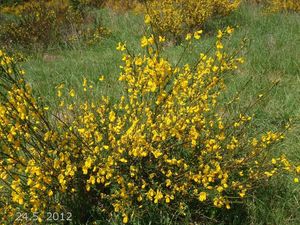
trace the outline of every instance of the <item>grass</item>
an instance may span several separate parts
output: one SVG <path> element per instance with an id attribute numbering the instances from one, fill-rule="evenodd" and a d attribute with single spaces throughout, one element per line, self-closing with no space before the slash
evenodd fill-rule
<path id="1" fill-rule="evenodd" d="M 242 102 L 246 104 L 251 101 L 265 89 L 271 86 L 274 81 L 281 81 L 257 110 L 255 109 L 257 129 L 270 129 L 281 121 L 293 117 L 299 118 L 300 114 L 300 33 L 300 15 L 295 13 L 288 13 L 266 14 L 256 6 L 247 5 L 242 7 L 229 17 L 224 20 L 211 22 L 207 28 L 213 30 L 224 26 L 224 24 L 239 25 L 230 43 L 230 48 L 236 48 L 239 44 L 241 39 L 245 37 L 251 41 L 245 52 L 246 62 L 235 76 L 228 79 L 228 93 L 236 93 L 251 76 L 252 80 L 240 96 Z M 32 54 L 23 65 L 34 90 L 48 101 L 50 105 L 55 105 L 55 87 L 62 82 L 76 90 L 81 88 L 83 77 L 87 77 L 92 83 L 97 93 L 107 95 L 116 98 L 122 93 L 122 87 L 117 81 L 120 70 L 121 54 L 115 50 L 116 44 L 120 41 L 126 40 L 129 47 L 134 50 L 138 49 L 139 40 L 145 29 L 143 25 L 142 16 L 128 13 L 116 14 L 110 11 L 104 11 L 104 17 L 108 28 L 112 31 L 112 35 L 94 46 L 85 47 L 79 46 L 69 49 L 53 49 L 46 52 Z M 271 185 L 260 191 L 250 200 L 246 208 L 242 209 L 238 207 L 230 212 L 225 224 L 300 224 L 300 187 L 292 184 L 292 177 L 274 180 Z M 289 135 L 279 148 L 296 161 L 300 162 L 300 126 L 298 122 L 289 132 Z M 175 61 L 183 46 L 171 46 L 167 51 L 167 56 Z M 208 34 L 199 47 L 205 49 L 215 40 Z M 168 216 L 160 217 L 161 223 L 172 224 Z M 99 74 L 105 74 L 105 82 L 98 82 Z M 197 52 L 193 51 L 185 61 L 190 61 Z M 77 98 L 81 98 L 80 92 Z M 137 222 L 136 224 L 145 224 Z"/>
<path id="2" fill-rule="evenodd" d="M 117 79 L 120 71 L 119 66 L 121 62 L 122 55 L 116 50 L 116 46 L 119 41 L 126 41 L 133 49 L 139 46 L 139 38 L 142 34 L 143 21 L 139 16 L 128 14 L 118 15 L 112 12 L 106 12 L 104 18 L 112 18 L 105 22 L 113 34 L 110 37 L 93 46 L 88 47 L 76 46 L 72 49 L 53 49 L 48 52 L 38 53 L 30 57 L 23 66 L 29 75 L 30 81 L 34 89 L 39 91 L 42 96 L 46 96 L 50 103 L 56 93 L 54 87 L 60 83 L 64 83 L 68 86 L 77 89 L 81 89 L 83 77 L 87 77 L 90 81 L 94 83 L 99 93 L 114 97 L 118 96 L 120 88 Z M 105 82 L 97 82 L 100 75 L 105 75 Z M 129 27 L 132 29 L 121 29 L 125 27 Z"/>

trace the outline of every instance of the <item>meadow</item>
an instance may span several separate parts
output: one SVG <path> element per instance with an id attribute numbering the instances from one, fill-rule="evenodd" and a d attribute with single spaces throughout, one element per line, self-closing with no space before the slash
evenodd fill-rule
<path id="1" fill-rule="evenodd" d="M 234 114 L 242 111 L 262 94 L 262 99 L 258 104 L 249 114 L 254 115 L 249 134 L 254 135 L 263 131 L 274 130 L 288 122 L 292 124 L 285 134 L 284 140 L 276 144 L 272 149 L 268 157 L 271 159 L 283 154 L 298 166 L 300 161 L 300 54 L 300 13 L 291 11 L 268 12 L 261 5 L 243 2 L 239 7 L 227 16 L 210 20 L 205 24 L 201 42 L 197 43 L 182 59 L 178 65 L 184 67 L 185 63 L 193 64 L 198 56 L 199 52 L 206 52 L 215 42 L 219 29 L 223 30 L 228 26 L 234 27 L 234 32 L 226 42 L 226 52 L 233 52 L 238 49 L 244 39 L 245 44 L 240 53 L 245 62 L 223 80 L 227 87 L 225 93 L 219 96 L 221 103 L 226 105 L 236 93 L 238 95 L 237 104 L 232 105 L 228 104 L 228 113 Z M 69 89 L 76 90 L 76 95 L 72 97 L 66 97 L 65 104 L 84 101 L 90 98 L 96 101 L 103 96 L 108 96 L 113 104 L 118 104 L 118 100 L 127 93 L 126 87 L 118 81 L 121 72 L 122 52 L 116 50 L 117 44 L 126 42 L 126 47 L 137 55 L 143 51 L 140 41 L 143 36 L 149 34 L 149 28 L 145 24 L 143 15 L 134 11 L 118 11 L 108 8 L 103 8 L 92 11 L 102 20 L 103 25 L 110 33 L 91 45 L 86 45 L 79 43 L 69 46 L 53 45 L 45 49 L 25 50 L 16 46 L 8 51 L 16 53 L 21 51 L 24 58 L 18 65 L 25 70 L 27 81 L 33 91 L 33 96 L 38 97 L 54 112 L 60 103 L 57 93 L 58 87 L 62 84 Z M 300 224 L 300 187 L 293 174 L 280 173 L 273 177 L 249 194 L 245 200 L 241 203 L 232 204 L 230 209 L 204 207 L 200 217 L 193 215 L 193 202 L 188 204 L 189 209 L 183 215 L 175 215 L 166 207 L 150 207 L 140 216 L 135 217 L 134 213 L 127 216 L 115 214 L 110 218 L 99 213 L 101 219 L 95 220 L 91 224 L 120 224 L 124 223 L 137 224 L 245 224 L 253 225 L 274 224 L 282 225 Z M 183 44 L 170 41 L 165 46 L 165 50 L 162 55 L 172 64 L 176 64 L 179 57 L 187 48 Z M 91 94 L 89 97 L 83 89 L 85 77 L 89 82 Z M 74 222 L 74 224 L 90 224 L 87 219 L 86 223 Z M 9 224 L 4 218 L 1 224 Z M 80 127 L 80 121 L 74 127 Z M 5 142 L 1 142 L 0 146 L 3 147 Z M 106 209 L 113 211 L 111 206 Z M 77 165 L 83 165 L 80 161 Z M 195 202 L 195 208 L 199 207 Z"/>

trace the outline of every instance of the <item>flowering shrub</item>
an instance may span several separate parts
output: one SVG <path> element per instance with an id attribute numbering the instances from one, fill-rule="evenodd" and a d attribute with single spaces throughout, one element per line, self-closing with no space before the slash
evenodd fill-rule
<path id="1" fill-rule="evenodd" d="M 267 7 L 269 11 L 275 12 L 280 11 L 292 11 L 299 12 L 300 10 L 300 1 L 296 0 L 258 0 L 252 1 L 248 0 L 248 2 L 254 2 L 258 4 L 262 4 L 266 6 Z"/>
<path id="2" fill-rule="evenodd" d="M 154 26 L 155 30 L 161 34 L 171 36 L 178 38 L 182 37 L 187 33 L 203 27 L 204 23 L 213 17 L 220 16 L 225 16 L 238 7 L 240 1 L 236 0 L 232 1 L 224 0 L 164 0 L 159 1 L 154 0 L 146 2 L 148 14 L 147 17 L 151 18 L 152 26 Z"/>
<path id="3" fill-rule="evenodd" d="M 293 11 L 300 12 L 300 1 L 296 0 L 268 0 L 267 3 L 272 11 L 283 11 L 281 10 L 288 11 Z"/>
<path id="4" fill-rule="evenodd" d="M 0 3 L 0 5 L 10 5 L 22 2 L 24 0 L 2 0 Z"/>
<path id="5" fill-rule="evenodd" d="M 145 11 L 144 6 L 144 4 L 145 0 L 106 0 L 105 6 L 106 6 L 114 10 L 120 11 L 133 10 L 138 12 Z"/>
<path id="6" fill-rule="evenodd" d="M 103 7 L 106 1 L 107 0 L 69 0 L 70 4 L 76 9 L 81 9 L 85 7 L 86 6 L 96 7 L 98 8 Z"/>
<path id="7" fill-rule="evenodd" d="M 117 49 L 124 53 L 122 69 L 119 79 L 124 85 L 124 95 L 115 102 L 104 96 L 99 99 L 93 99 L 92 86 L 88 80 L 84 79 L 82 84 L 85 98 L 75 101 L 77 90 L 65 88 L 63 84 L 57 86 L 57 97 L 59 104 L 56 109 L 51 109 L 39 98 L 35 98 L 24 76 L 25 72 L 16 65 L 13 58 L 0 51 L 0 144 L 1 148 L 0 161 L 0 217 L 4 223 L 25 223 L 28 218 L 42 222 L 47 219 L 47 212 L 57 212 L 61 215 L 71 215 L 73 223 L 84 224 L 119 217 L 123 223 L 128 223 L 131 219 L 142 217 L 150 208 L 161 209 L 184 216 L 188 207 L 194 204 L 199 210 L 214 207 L 229 209 L 237 200 L 243 200 L 254 190 L 274 176 L 294 172 L 300 173 L 300 167 L 292 165 L 284 155 L 272 158 L 270 151 L 275 144 L 283 139 L 284 130 L 270 131 L 259 133 L 251 126 L 252 116 L 249 111 L 238 111 L 236 115 L 226 114 L 228 103 L 220 102 L 220 95 L 225 93 L 226 87 L 224 79 L 234 72 L 243 61 L 237 52 L 230 54 L 226 53 L 223 43 L 232 34 L 232 27 L 218 32 L 215 48 L 211 52 L 199 54 L 196 64 L 190 65 L 172 64 L 162 56 L 162 45 L 165 41 L 164 37 L 155 35 L 145 36 L 140 40 L 145 52 L 134 56 L 125 44 L 119 43 Z M 187 36 L 187 49 L 201 38 L 201 30 Z M 299 178 L 295 176 L 295 182 L 299 182 Z"/>
<path id="8" fill-rule="evenodd" d="M 54 44 L 69 44 L 76 40 L 93 41 L 98 40 L 108 32 L 101 25 L 94 22 L 92 28 L 90 24 L 86 24 L 86 15 L 78 11 L 75 11 L 70 5 L 68 1 L 62 1 L 52 0 L 50 1 L 31 1 L 11 7 L 6 7 L 1 10 L 7 13 L 12 13 L 17 16 L 17 20 L 12 21 L 4 24 L 0 33 L 0 37 L 6 44 L 11 45 L 11 44 L 20 45 L 27 48 L 40 47 L 47 47 Z"/>

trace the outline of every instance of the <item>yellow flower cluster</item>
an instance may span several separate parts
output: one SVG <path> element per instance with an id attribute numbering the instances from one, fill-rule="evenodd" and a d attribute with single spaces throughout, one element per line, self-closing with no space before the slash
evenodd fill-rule
<path id="1" fill-rule="evenodd" d="M 269 149 L 283 138 L 283 133 L 270 131 L 254 136 L 255 132 L 249 125 L 253 118 L 245 113 L 239 113 L 237 117 L 224 114 L 225 107 L 218 97 L 226 91 L 224 78 L 235 71 L 243 60 L 240 56 L 227 54 L 222 43 L 233 31 L 232 27 L 218 33 L 214 50 L 209 53 L 199 53 L 196 64 L 174 65 L 162 56 L 159 45 L 165 41 L 165 37 L 153 35 L 143 37 L 140 42 L 146 54 L 132 55 L 125 44 L 120 43 L 117 47 L 123 54 L 122 70 L 119 79 L 124 85 L 124 95 L 115 102 L 104 96 L 99 99 L 92 98 L 92 85 L 87 79 L 83 80 L 83 88 L 88 100 L 72 102 L 77 93 L 75 89 L 68 90 L 62 85 L 57 86 L 57 95 L 60 105 L 55 109 L 49 109 L 41 100 L 34 97 L 30 87 L 24 78 L 24 72 L 18 69 L 13 58 L 0 51 L 0 144 L 1 148 L 0 157 L 0 217 L 3 223 L 12 223 L 17 212 L 40 212 L 38 221 L 44 220 L 46 211 L 65 212 L 72 211 L 74 222 L 85 224 L 95 208 L 109 219 L 112 208 L 122 219 L 123 223 L 128 223 L 132 215 L 142 215 L 151 207 L 166 205 L 168 210 L 180 211 L 184 212 L 190 201 L 197 201 L 200 206 L 209 206 L 230 208 L 235 200 L 244 198 L 255 188 L 273 176 L 287 172 L 300 173 L 300 167 L 293 166 L 284 155 L 277 158 L 270 158 Z M 201 31 L 188 35 L 188 46 L 193 42 L 199 42 Z M 299 177 L 295 177 L 295 182 L 299 181 Z M 66 101 L 68 97 L 72 103 Z M 92 218 L 97 218 L 94 213 Z"/>
<path id="2" fill-rule="evenodd" d="M 161 34 L 168 35 L 178 38 L 193 30 L 203 28 L 204 23 L 213 17 L 218 16 L 224 16 L 228 14 L 232 11 L 237 8 L 240 2 L 239 0 L 230 1 L 226 0 L 158 0 L 160 1 L 154 0 L 150 1 L 146 1 L 147 11 L 146 21 L 151 23 L 155 30 Z"/>

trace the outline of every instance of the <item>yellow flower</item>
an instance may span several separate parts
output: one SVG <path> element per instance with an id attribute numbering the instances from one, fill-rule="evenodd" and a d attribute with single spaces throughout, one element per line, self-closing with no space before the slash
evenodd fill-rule
<path id="1" fill-rule="evenodd" d="M 218 33 L 217 38 L 220 39 L 223 37 L 223 32 L 220 30 L 218 30 Z"/>
<path id="2" fill-rule="evenodd" d="M 161 151 L 157 150 L 156 150 L 152 152 L 155 158 L 159 158 L 163 153 Z"/>
<path id="3" fill-rule="evenodd" d="M 170 196 L 168 195 L 166 195 L 165 198 L 166 203 L 170 203 Z"/>
<path id="4" fill-rule="evenodd" d="M 159 201 L 160 200 L 164 197 L 160 190 L 157 190 L 156 195 L 154 197 L 154 203 L 156 203 L 156 205 Z"/>
<path id="5" fill-rule="evenodd" d="M 89 184 L 86 184 L 86 189 L 89 193 L 91 187 L 90 186 Z"/>
<path id="6" fill-rule="evenodd" d="M 230 203 L 229 201 L 226 201 L 226 209 L 230 209 L 231 208 Z"/>
<path id="7" fill-rule="evenodd" d="M 57 92 L 57 96 L 60 97 L 62 96 L 62 94 L 61 90 L 58 90 Z"/>
<path id="8" fill-rule="evenodd" d="M 129 162 L 128 161 L 127 159 L 123 158 L 122 158 L 118 161 L 125 163 Z"/>
<path id="9" fill-rule="evenodd" d="M 243 190 L 240 192 L 239 191 L 239 195 L 241 198 L 245 197 L 246 191 L 245 189 Z"/>
<path id="10" fill-rule="evenodd" d="M 128 216 L 127 215 L 123 215 L 123 220 L 121 221 L 125 224 L 129 223 L 128 222 Z"/>
<path id="11" fill-rule="evenodd" d="M 98 79 L 100 81 L 102 81 L 106 78 L 102 75 L 100 75 Z"/>
<path id="12" fill-rule="evenodd" d="M 109 114 L 109 118 L 110 122 L 114 122 L 116 118 L 116 115 L 114 111 L 111 111 Z"/>
<path id="13" fill-rule="evenodd" d="M 198 40 L 201 38 L 201 34 L 204 32 L 201 30 L 197 31 L 194 33 L 194 38 Z"/>
<path id="14" fill-rule="evenodd" d="M 271 172 L 266 171 L 266 172 L 263 173 L 268 177 L 272 177 L 273 175 L 273 173 Z"/>
<path id="15" fill-rule="evenodd" d="M 85 162 L 84 166 L 88 169 L 91 167 L 93 161 L 91 157 L 88 157 Z"/>
<path id="16" fill-rule="evenodd" d="M 91 176 L 89 180 L 89 181 L 93 186 L 95 184 L 96 180 L 94 176 Z"/>
<path id="17" fill-rule="evenodd" d="M 49 198 L 50 197 L 53 196 L 53 191 L 51 189 L 48 193 Z"/>
<path id="18" fill-rule="evenodd" d="M 193 34 L 189 33 L 187 34 L 185 39 L 188 41 L 189 40 L 191 40 L 192 36 L 192 35 Z"/>
<path id="19" fill-rule="evenodd" d="M 59 174 L 58 179 L 60 184 L 64 184 L 65 180 L 64 179 L 64 175 L 63 174 Z"/>
<path id="20" fill-rule="evenodd" d="M 126 44 L 121 44 L 123 43 L 119 42 L 116 48 L 118 51 L 125 51 L 126 49 Z"/>
<path id="21" fill-rule="evenodd" d="M 166 37 L 160 36 L 159 37 L 159 42 L 165 42 L 166 39 L 164 38 Z"/>
<path id="22" fill-rule="evenodd" d="M 232 34 L 234 30 L 235 29 L 228 26 L 226 29 L 226 31 L 228 34 Z"/>
<path id="23" fill-rule="evenodd" d="M 151 80 L 148 81 L 148 86 L 151 92 L 155 92 L 155 91 L 157 87 L 156 83 Z"/>
<path id="24" fill-rule="evenodd" d="M 149 44 L 148 41 L 147 37 L 145 36 L 143 36 L 141 40 L 141 47 L 143 47 L 143 48 L 147 46 Z"/>
<path id="25" fill-rule="evenodd" d="M 207 193 L 205 192 L 200 192 L 199 196 L 199 200 L 202 202 L 206 200 L 207 198 Z"/>
<path id="26" fill-rule="evenodd" d="M 223 44 L 219 41 L 217 41 L 216 45 L 217 49 L 223 49 Z"/>
<path id="27" fill-rule="evenodd" d="M 137 66 L 141 66 L 143 62 L 142 58 L 137 58 L 135 62 L 135 63 Z"/>
<path id="28" fill-rule="evenodd" d="M 71 97 L 75 97 L 75 93 L 76 94 L 74 89 L 71 89 L 69 93 L 69 94 Z"/>
<path id="29" fill-rule="evenodd" d="M 172 186 L 171 185 L 171 181 L 172 180 L 168 179 L 166 181 L 166 187 Z"/>
<path id="30" fill-rule="evenodd" d="M 151 21 L 151 17 L 147 14 L 146 13 L 145 18 L 144 20 L 145 24 L 149 24 Z"/>
<path id="31" fill-rule="evenodd" d="M 140 202 L 144 199 L 143 198 L 140 194 L 137 199 L 139 203 Z"/>
<path id="32" fill-rule="evenodd" d="M 300 166 L 297 166 L 296 169 L 296 171 L 299 175 L 300 173 Z"/>

